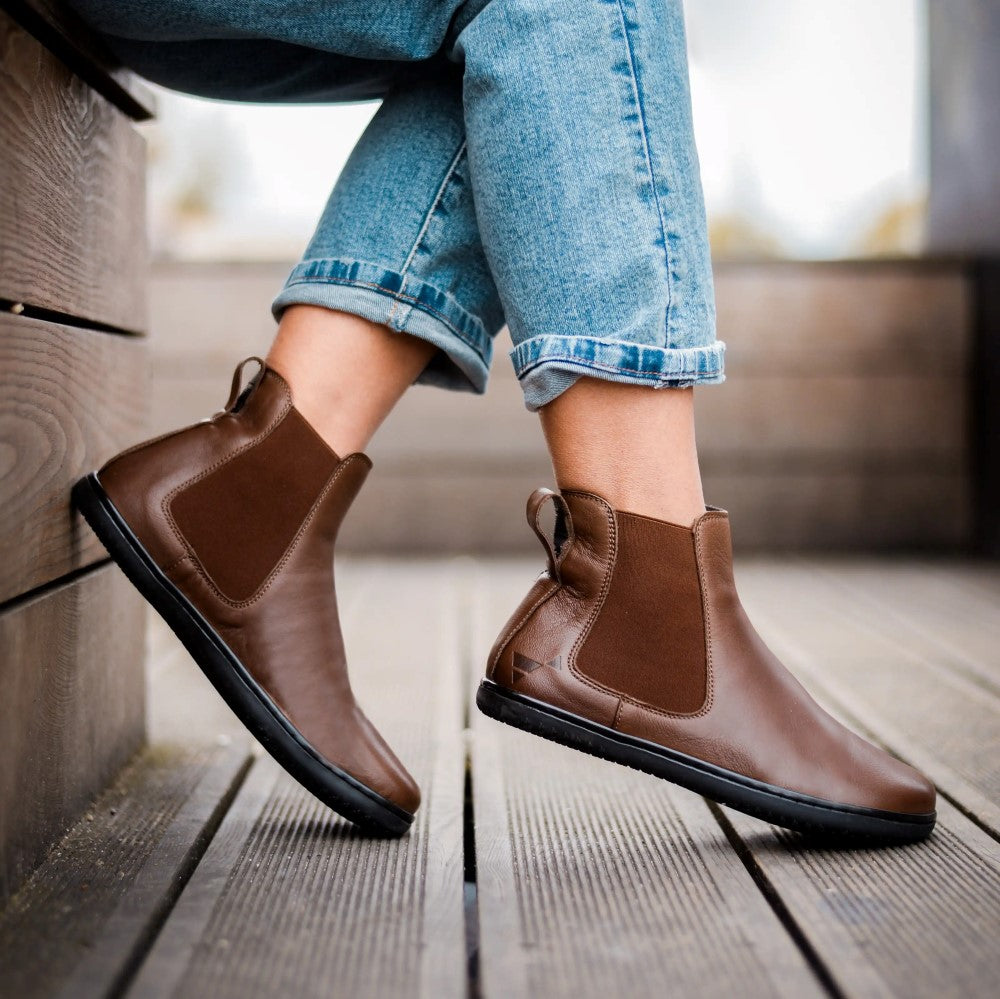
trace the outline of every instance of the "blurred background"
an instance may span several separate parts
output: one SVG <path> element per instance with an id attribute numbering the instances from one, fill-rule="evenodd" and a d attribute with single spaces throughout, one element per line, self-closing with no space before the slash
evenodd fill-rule
<path id="1" fill-rule="evenodd" d="M 992 255 L 1000 242 L 997 200 L 999 14 L 996 0 L 810 0 L 686 0 L 694 112 L 716 269 L 720 338 L 727 342 L 727 383 L 697 392 L 700 443 L 708 502 L 730 509 L 739 548 L 997 550 L 994 415 L 978 357 L 984 350 Z M 236 359 L 266 350 L 275 329 L 268 305 L 307 242 L 330 188 L 377 105 L 277 107 L 214 103 L 160 90 L 158 117 L 149 127 L 152 272 L 153 428 L 156 433 L 219 409 Z M 355 550 L 516 552 L 534 544 L 520 512 L 528 490 L 552 478 L 535 418 L 524 411 L 502 333 L 487 398 L 414 389 L 370 448 L 377 467 L 345 529 L 344 545 Z"/>

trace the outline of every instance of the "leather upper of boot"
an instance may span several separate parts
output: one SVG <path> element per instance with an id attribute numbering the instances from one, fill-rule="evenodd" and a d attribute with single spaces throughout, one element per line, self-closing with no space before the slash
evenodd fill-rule
<path id="1" fill-rule="evenodd" d="M 564 538 L 558 549 L 543 537 L 550 553 L 549 565 L 505 627 L 491 654 L 488 676 L 499 684 L 617 730 L 784 789 L 842 804 L 916 814 L 932 812 L 935 800 L 934 786 L 919 772 L 857 736 L 826 713 L 768 649 L 746 616 L 734 584 L 729 516 L 724 510 L 709 509 L 689 528 L 614 509 L 594 493 L 564 492 Z"/>
<path id="2" fill-rule="evenodd" d="M 418 787 L 358 706 L 350 686 L 336 600 L 333 571 L 334 548 L 340 523 L 372 466 L 363 453 L 339 458 L 294 407 L 290 388 L 278 373 L 265 366 L 244 393 L 237 395 L 238 369 L 229 406 L 214 417 L 124 452 L 99 470 L 98 478 L 108 496 L 156 564 L 202 614 L 300 733 L 321 756 L 410 813 L 420 801 Z"/>

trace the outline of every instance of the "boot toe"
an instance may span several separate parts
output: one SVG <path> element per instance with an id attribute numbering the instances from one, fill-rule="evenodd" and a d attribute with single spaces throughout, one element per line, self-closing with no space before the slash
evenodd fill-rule
<path id="1" fill-rule="evenodd" d="M 895 810 L 911 814 L 928 814 L 935 811 L 936 803 L 936 790 L 934 784 L 921 772 L 905 764 L 900 764 L 894 780 L 893 797 L 896 802 Z"/>
<path id="2" fill-rule="evenodd" d="M 394 780 L 394 792 L 391 800 L 412 815 L 416 812 L 421 802 L 421 792 L 419 786 L 409 773 L 400 765 Z"/>

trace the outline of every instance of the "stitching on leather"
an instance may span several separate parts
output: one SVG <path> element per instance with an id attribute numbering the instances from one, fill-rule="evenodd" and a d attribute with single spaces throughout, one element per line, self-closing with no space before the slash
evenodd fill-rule
<path id="1" fill-rule="evenodd" d="M 549 590 L 541 595 L 517 622 L 509 628 L 500 645 L 497 652 L 489 666 L 488 676 L 492 678 L 507 647 L 513 638 L 527 623 L 535 612 L 551 597 L 561 590 L 563 585 L 553 580 L 553 584 Z"/>
<path id="2" fill-rule="evenodd" d="M 165 432 L 155 437 L 140 442 L 120 452 L 107 462 L 104 467 L 108 467 L 119 460 L 148 447 L 184 433 L 195 428 L 204 423 L 210 422 L 212 418 L 207 421 L 202 420 L 171 431 Z M 279 375 L 282 385 L 283 393 L 290 398 L 290 391 L 283 378 Z M 229 411 L 223 410 L 218 415 L 223 415 Z"/>
<path id="3" fill-rule="evenodd" d="M 612 509 L 604 500 L 594 494 L 573 490 L 569 492 L 582 498 L 596 501 L 604 508 L 609 534 L 609 556 L 606 567 L 601 591 L 588 620 L 576 639 L 568 657 L 568 668 L 579 681 L 600 692 L 620 697 L 620 694 L 588 678 L 576 668 L 576 659 L 578 652 L 589 633 L 604 603 L 610 588 L 610 581 L 617 558 L 618 549 L 617 538 L 617 522 Z"/>
<path id="4" fill-rule="evenodd" d="M 714 702 L 714 673 L 712 660 L 710 619 L 708 611 L 707 596 L 702 567 L 703 533 L 699 530 L 695 531 L 696 557 L 706 635 L 706 668 L 707 676 L 705 704 L 696 712 L 673 712 L 653 706 L 648 703 L 592 681 L 579 672 L 575 666 L 575 659 L 578 649 L 575 645 L 571 655 L 570 667 L 574 674 L 583 682 L 594 688 L 619 697 L 623 702 L 627 702 L 648 712 L 663 717 L 683 719 L 691 719 L 703 716 L 709 712 Z M 700 520 L 725 518 L 727 514 L 722 511 L 708 511 Z M 596 617 L 596 612 L 587 626 L 588 632 Z M 606 596 L 606 590 L 602 595 L 598 611 Z M 610 584 L 611 571 L 609 571 L 605 581 Z M 585 639 L 587 631 L 580 636 Z M 582 646 L 582 641 L 578 638 L 578 644 Z"/>
<path id="5" fill-rule="evenodd" d="M 197 562 L 197 555 L 174 519 L 171 508 L 172 501 L 179 493 L 195 484 L 244 453 L 264 442 L 280 424 L 292 408 L 292 400 L 290 390 L 282 379 L 281 387 L 284 398 L 284 404 L 274 419 L 257 438 L 249 441 L 230 454 L 224 456 L 196 475 L 176 486 L 163 497 L 160 504 L 161 512 L 182 548 L 193 556 Z"/>
<path id="6" fill-rule="evenodd" d="M 234 608 L 243 608 L 255 602 L 265 594 L 293 553 L 305 530 L 314 518 L 319 507 L 348 465 L 356 462 L 359 456 L 352 455 L 337 466 L 330 479 L 317 498 L 299 529 L 281 558 L 252 596 L 242 601 L 234 601 L 222 594 L 196 558 L 195 563 L 198 572 L 219 598 L 228 605 Z"/>
<path id="7" fill-rule="evenodd" d="M 708 591 L 704 574 L 704 532 L 702 527 L 706 519 L 719 519 L 723 514 L 710 512 L 696 530 L 696 549 L 698 576 L 702 603 L 705 634 L 706 662 L 706 692 L 705 703 L 702 708 L 695 716 L 699 716 L 709 713 L 714 702 L 714 683 L 713 650 L 711 616 L 708 598 Z"/>
<path id="8" fill-rule="evenodd" d="M 619 702 L 612 722 L 611 729 L 617 729 L 621 714 L 623 702 L 624 698 L 619 698 Z"/>
<path id="9" fill-rule="evenodd" d="M 250 597 L 240 601 L 235 601 L 225 596 L 204 569 L 197 557 L 193 555 L 193 562 L 197 573 L 220 601 L 233 608 L 244 608 L 259 600 L 267 591 L 293 553 L 306 529 L 314 518 L 319 507 L 347 466 L 360 460 L 361 455 L 351 455 L 339 464 L 315 501 L 309 512 L 282 557 L 255 592 Z"/>
<path id="10" fill-rule="evenodd" d="M 168 573 L 187 559 L 191 559 L 194 557 L 188 552 L 186 551 L 162 567 L 161 570 L 164 574 Z"/>
<path id="11" fill-rule="evenodd" d="M 714 704 L 714 676 L 711 635 L 711 623 L 707 598 L 707 588 L 704 581 L 703 564 L 703 533 L 699 528 L 695 533 L 696 557 L 705 629 L 706 651 L 706 693 L 704 705 L 696 712 L 671 712 L 654 706 L 628 695 L 622 695 L 623 700 L 650 713 L 665 717 L 680 719 L 694 719 L 708 714 Z M 725 513 L 710 511 L 703 516 L 701 520 L 725 518 Z"/>
<path id="12" fill-rule="evenodd" d="M 148 439 L 133 445 L 120 452 L 107 462 L 104 467 L 108 467 L 120 460 L 149 446 L 159 443 L 168 439 L 179 435 L 198 426 L 200 423 L 193 423 L 181 428 L 163 433 L 151 439 Z"/>

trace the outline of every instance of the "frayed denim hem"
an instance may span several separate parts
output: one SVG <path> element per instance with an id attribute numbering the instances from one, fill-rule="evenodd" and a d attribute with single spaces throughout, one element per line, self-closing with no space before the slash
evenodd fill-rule
<path id="1" fill-rule="evenodd" d="M 645 385 L 655 388 L 687 388 L 695 385 L 719 383 L 725 380 L 724 369 L 725 343 L 719 340 L 703 346 L 679 348 L 663 348 L 630 342 L 550 335 L 542 335 L 523 341 L 509 353 L 523 390 L 527 409 L 535 411 L 554 399 L 583 375 L 629 384 Z"/>
<path id="2" fill-rule="evenodd" d="M 483 393 L 486 387 L 493 346 L 492 340 L 479 320 L 464 309 L 450 296 L 431 285 L 409 275 L 405 276 L 376 264 L 328 259 L 309 259 L 297 264 L 270 307 L 275 318 L 279 320 L 284 309 L 291 304 L 310 304 L 347 312 L 429 341 L 440 349 L 416 381 L 455 390 Z"/>

